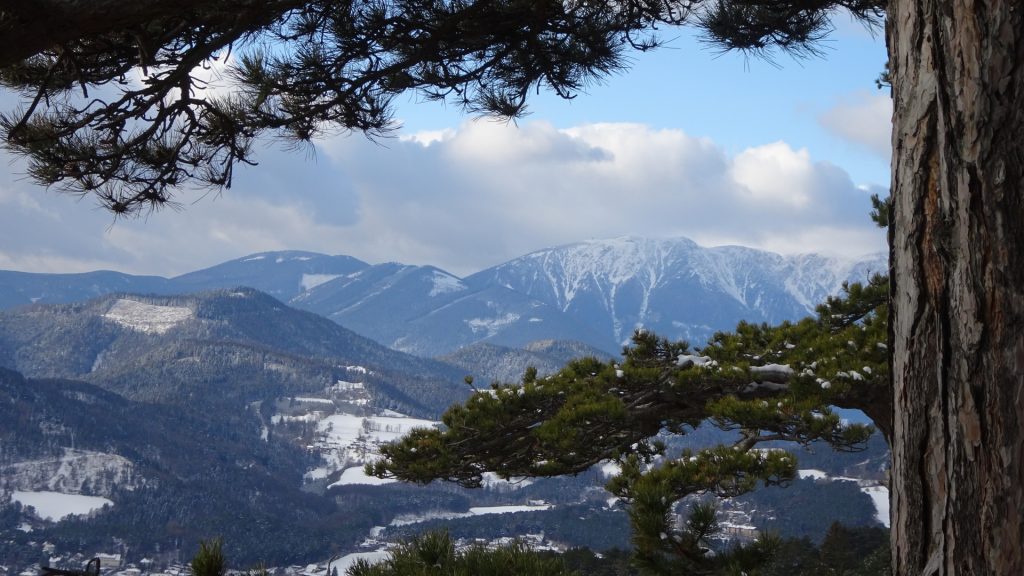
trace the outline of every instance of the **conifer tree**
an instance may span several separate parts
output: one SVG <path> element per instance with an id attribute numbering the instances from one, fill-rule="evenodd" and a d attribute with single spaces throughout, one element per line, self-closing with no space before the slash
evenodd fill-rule
<path id="1" fill-rule="evenodd" d="M 519 541 L 492 550 L 481 546 L 473 546 L 464 550 L 457 549 L 447 532 L 429 532 L 399 545 L 391 551 L 386 559 L 375 563 L 360 559 L 346 571 L 346 576 L 579 576 L 566 568 L 559 558 L 541 556 Z"/>
<path id="2" fill-rule="evenodd" d="M 844 8 L 862 22 L 878 25 L 885 0 L 774 0 L 770 3 L 696 0 L 595 0 L 566 2 L 549 0 L 354 0 L 234 0 L 163 2 L 129 0 L 20 2 L 0 0 L 0 85 L 23 94 L 25 107 L 0 117 L 0 130 L 9 149 L 30 159 L 29 174 L 40 184 L 93 197 L 115 214 L 134 214 L 164 205 L 183 186 L 229 187 L 236 166 L 251 164 L 254 138 L 273 135 L 305 143 L 320 134 L 351 130 L 377 137 L 392 130 L 391 101 L 410 90 L 429 100 L 445 100 L 472 112 L 513 118 L 524 114 L 528 94 L 542 88 L 571 99 L 590 83 L 625 67 L 628 49 L 647 50 L 662 43 L 656 32 L 658 26 L 692 24 L 726 47 L 766 53 L 775 47 L 798 53 L 815 52 L 815 43 L 829 32 L 834 11 Z M 219 66 L 236 84 L 230 96 L 207 90 L 210 66 Z"/>
<path id="3" fill-rule="evenodd" d="M 837 15 L 873 23 L 885 16 L 889 66 L 881 82 L 893 95 L 891 356 L 892 404 L 887 434 L 893 444 L 893 562 L 897 572 L 911 574 L 1024 573 L 1024 436 L 1015 415 L 1024 412 L 1020 375 L 1024 361 L 1020 334 L 1024 321 L 1024 226 L 1024 161 L 1024 119 L 1019 105 L 1024 93 L 1024 13 L 1018 0 L 571 0 L 229 0 L 165 2 L 146 0 L 0 0 L 0 84 L 24 95 L 25 108 L 0 120 L 7 147 L 30 158 L 30 173 L 38 183 L 93 197 L 116 214 L 134 214 L 163 205 L 184 185 L 228 186 L 235 166 L 251 162 L 251 143 L 262 134 L 279 134 L 301 142 L 327 130 L 386 131 L 392 98 L 409 90 L 468 108 L 512 117 L 523 112 L 529 92 L 544 88 L 570 98 L 589 82 L 622 67 L 626 48 L 649 49 L 660 42 L 653 32 L 667 25 L 695 24 L 722 47 L 769 54 L 774 48 L 812 54 Z M 235 53 L 241 91 L 224 99 L 205 92 L 198 70 Z"/>
<path id="4" fill-rule="evenodd" d="M 219 538 L 207 541 L 205 540 L 200 542 L 200 547 L 196 554 L 191 561 L 190 565 L 192 572 L 196 576 L 223 576 L 227 573 L 226 561 L 223 552 L 223 541 Z"/>
<path id="5" fill-rule="evenodd" d="M 872 426 L 843 423 L 831 406 L 862 409 L 875 418 L 884 433 L 891 425 L 887 353 L 887 280 L 878 275 L 865 284 L 852 284 L 818 308 L 817 317 L 772 326 L 741 323 L 733 333 L 716 333 L 707 346 L 693 351 L 686 342 L 672 342 L 638 330 L 621 363 L 587 358 L 572 362 L 555 375 L 542 378 L 529 369 L 519 384 L 496 384 L 448 410 L 442 418 L 446 429 L 416 430 L 398 442 L 382 447 L 383 460 L 367 466 L 368 474 L 422 483 L 443 479 L 478 488 L 486 471 L 504 477 L 544 477 L 579 473 L 600 462 L 615 461 L 622 471 L 607 484 L 607 489 L 628 503 L 637 563 L 651 573 L 717 573 L 740 564 L 755 564 L 771 553 L 770 540 L 728 554 L 708 554 L 707 537 L 714 532 L 714 511 L 695 506 L 684 523 L 677 513 L 679 501 L 695 493 L 734 497 L 762 485 L 784 484 L 795 478 L 796 458 L 784 450 L 758 448 L 763 442 L 788 441 L 804 444 L 823 440 L 838 450 L 859 450 L 873 431 Z M 668 454 L 660 434 L 684 434 L 706 421 L 740 434 L 736 444 Z"/>

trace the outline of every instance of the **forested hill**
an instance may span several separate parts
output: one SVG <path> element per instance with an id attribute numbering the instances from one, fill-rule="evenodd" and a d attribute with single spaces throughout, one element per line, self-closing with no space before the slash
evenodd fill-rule
<path id="1" fill-rule="evenodd" d="M 297 310 L 253 289 L 243 288 L 182 296 L 111 295 L 79 303 L 56 305 L 38 305 L 0 313 L 0 365 L 40 378 L 70 378 L 88 381 L 134 400 L 177 404 L 203 402 L 231 405 L 324 389 L 338 381 L 365 381 L 379 406 L 432 417 L 465 395 L 462 370 L 441 363 L 393 351 L 317 315 Z"/>
<path id="2" fill-rule="evenodd" d="M 41 522 L 11 506 L 1 507 L 9 514 L 0 519 L 0 556 L 8 563 L 38 563 L 39 553 L 26 543 L 41 537 L 69 546 L 101 551 L 115 534 L 131 547 L 168 548 L 216 533 L 226 536 L 232 549 L 265 550 L 263 556 L 284 562 L 328 549 L 327 523 L 345 526 L 333 501 L 301 491 L 302 473 L 310 457 L 281 439 L 260 440 L 258 415 L 246 410 L 212 412 L 208 406 L 171 406 L 131 401 L 87 383 L 55 379 L 29 379 L 16 372 L 0 368 L 0 469 L 5 483 L 0 493 L 9 496 L 9 490 L 51 490 L 71 499 L 105 499 L 107 510 L 93 517 L 71 517 L 56 524 Z"/>

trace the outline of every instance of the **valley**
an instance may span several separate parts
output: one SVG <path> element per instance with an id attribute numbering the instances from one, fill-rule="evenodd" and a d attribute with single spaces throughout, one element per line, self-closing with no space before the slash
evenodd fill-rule
<path id="1" fill-rule="evenodd" d="M 438 427 L 443 410 L 469 396 L 468 374 L 482 390 L 494 381 L 517 382 L 529 365 L 546 376 L 577 356 L 611 359 L 635 328 L 699 342 L 739 321 L 772 322 L 803 317 L 825 296 L 879 268 L 879 256 L 852 262 L 817 257 L 787 258 L 742 248 L 706 249 L 684 240 L 656 241 L 628 238 L 551 248 L 461 279 L 430 266 L 370 265 L 350 257 L 291 252 L 257 254 L 172 279 L 104 273 L 58 275 L 0 272 L 0 411 L 0 557 L 0 576 L 23 573 L 39 563 L 76 567 L 95 554 L 104 554 L 111 572 L 131 575 L 179 571 L 200 539 L 223 536 L 230 560 L 239 567 L 265 562 L 289 574 L 324 572 L 328 558 L 380 554 L 392 541 L 440 527 L 464 543 L 526 537 L 537 547 L 560 550 L 583 545 L 598 550 L 629 547 L 629 527 L 624 508 L 602 488 L 615 468 L 601 465 L 573 477 L 505 480 L 489 475 L 482 490 L 470 490 L 439 482 L 420 487 L 365 475 L 363 466 L 378 459 L 380 446 L 418 428 Z M 743 540 L 768 529 L 792 537 L 820 538 L 833 520 L 859 526 L 884 523 L 886 448 L 877 438 L 860 454 L 834 454 L 824 444 L 800 453 L 802 474 L 786 489 L 763 489 L 718 504 L 727 540 Z M 672 452 L 732 440 L 731 433 L 703 424 L 680 436 L 665 436 Z"/>

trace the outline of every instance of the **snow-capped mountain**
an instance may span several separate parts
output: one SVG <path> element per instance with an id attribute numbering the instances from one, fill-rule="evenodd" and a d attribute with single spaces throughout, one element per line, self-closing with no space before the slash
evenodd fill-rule
<path id="1" fill-rule="evenodd" d="M 107 273 L 61 275 L 0 272 L 0 308 L 37 303 L 73 302 L 112 292 L 183 294 L 218 288 L 255 287 L 293 306 L 324 316 L 343 326 L 394 349 L 422 356 L 440 356 L 478 343 L 517 348 L 541 339 L 572 340 L 615 354 L 639 327 L 700 346 L 714 331 L 731 329 L 741 320 L 772 323 L 804 317 L 846 281 L 860 281 L 888 269 L 884 254 L 857 259 L 841 259 L 812 254 L 787 256 L 736 246 L 705 248 L 685 238 L 660 240 L 626 237 L 611 240 L 597 240 L 540 250 L 461 279 L 434 266 L 415 266 L 392 263 L 370 265 L 354 258 L 293 251 L 259 253 L 170 279 Z"/>
<path id="2" fill-rule="evenodd" d="M 350 329 L 398 350 L 423 356 L 438 356 L 463 347 L 482 342 L 501 345 L 519 346 L 540 339 L 578 340 L 588 342 L 602 342 L 600 337 L 560 311 L 524 294 L 496 285 L 470 286 L 457 277 L 432 266 L 411 266 L 389 263 L 369 267 L 358 272 L 323 283 L 299 295 L 289 303 L 293 306 L 321 314 Z"/>
<path id="3" fill-rule="evenodd" d="M 807 316 L 827 296 L 840 291 L 843 282 L 864 280 L 871 274 L 887 271 L 886 258 L 881 254 L 858 259 L 844 259 L 813 255 L 786 256 L 737 246 L 705 248 L 685 238 L 662 240 L 627 237 L 608 240 L 595 240 L 538 251 L 473 275 L 464 280 L 471 286 L 500 285 L 543 302 L 607 336 L 615 345 L 625 343 L 636 328 L 645 328 L 670 337 L 700 343 L 717 330 L 730 329 L 740 320 L 773 323 Z"/>

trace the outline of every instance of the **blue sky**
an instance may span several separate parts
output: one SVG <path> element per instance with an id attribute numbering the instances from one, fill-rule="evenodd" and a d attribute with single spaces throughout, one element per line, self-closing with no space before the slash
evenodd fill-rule
<path id="1" fill-rule="evenodd" d="M 666 49 L 635 56 L 632 68 L 595 85 L 571 102 L 544 93 L 531 100 L 531 114 L 514 124 L 467 118 L 457 109 L 408 97 L 398 103 L 397 115 L 405 125 L 394 138 L 374 144 L 359 135 L 333 137 L 297 153 L 269 141 L 259 150 L 260 167 L 240 169 L 233 188 L 219 194 L 181 193 L 182 209 L 157 212 L 141 219 L 115 222 L 90 202 L 41 189 L 24 179 L 22 165 L 5 157 L 0 183 L 0 269 L 54 272 L 108 269 L 170 276 L 262 250 L 299 249 L 355 256 L 373 263 L 387 261 L 435 265 L 463 275 L 549 245 L 628 234 L 658 237 L 687 236 L 705 245 L 740 244 L 789 253 L 818 251 L 848 256 L 884 250 L 884 236 L 868 222 L 868 193 L 889 187 L 889 99 L 873 85 L 885 61 L 884 41 L 840 15 L 836 30 L 823 45 L 824 58 L 797 60 L 779 54 L 772 63 L 735 54 L 720 54 L 682 31 L 665 30 L 665 36 L 679 35 Z M 11 107 L 12 95 L 4 94 L 0 106 Z"/>

